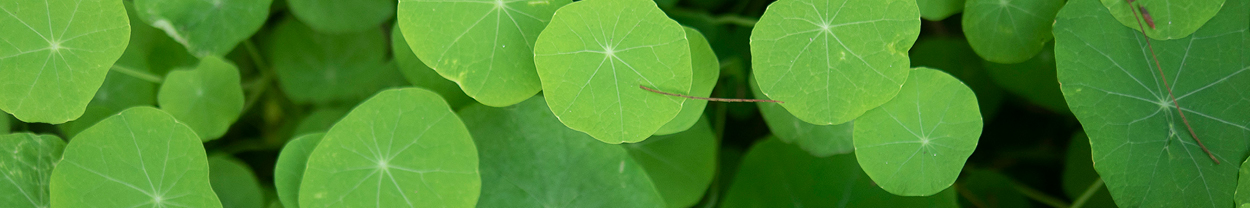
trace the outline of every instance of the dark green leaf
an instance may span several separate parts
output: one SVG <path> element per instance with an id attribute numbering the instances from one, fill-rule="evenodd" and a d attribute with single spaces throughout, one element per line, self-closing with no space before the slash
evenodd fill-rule
<path id="1" fill-rule="evenodd" d="M 218 155 L 208 159 L 210 175 L 210 183 L 214 191 L 220 199 L 223 207 L 236 208 L 262 208 L 264 204 L 260 184 L 252 170 L 243 162 L 227 155 Z"/>
<path id="2" fill-rule="evenodd" d="M 654 136 L 642 142 L 622 145 L 636 162 L 642 166 L 669 207 L 690 207 L 695 205 L 703 196 L 712 180 L 716 164 L 716 152 L 718 141 L 706 118 L 702 118 L 688 130 L 670 135 Z"/>
<path id="3" fill-rule="evenodd" d="M 380 28 L 371 29 L 360 32 L 336 35 L 319 33 L 293 19 L 287 19 L 276 27 L 268 42 L 267 52 L 283 90 L 293 101 L 300 103 L 354 102 L 367 97 L 382 89 L 403 84 L 403 78 L 392 64 L 385 63 L 386 53 L 385 37 Z"/>
<path id="4" fill-rule="evenodd" d="M 320 32 L 335 34 L 351 33 L 381 28 L 383 22 L 394 16 L 396 12 L 396 0 L 353 0 L 349 1 L 339 0 L 286 0 L 290 12 L 301 21 L 306 23 L 314 29 Z"/>
<path id="5" fill-rule="evenodd" d="M 837 154 L 850 153 L 854 151 L 852 137 L 854 121 L 833 125 L 817 125 L 805 122 L 792 115 L 777 103 L 759 102 L 758 105 L 762 116 L 770 131 L 781 141 L 794 144 L 813 155 L 819 157 L 825 157 Z M 755 97 L 765 97 L 759 90 L 755 78 L 751 77 L 749 81 Z"/>

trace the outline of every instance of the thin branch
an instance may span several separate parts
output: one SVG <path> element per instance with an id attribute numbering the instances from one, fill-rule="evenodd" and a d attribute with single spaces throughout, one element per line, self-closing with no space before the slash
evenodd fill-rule
<path id="1" fill-rule="evenodd" d="M 142 80 L 158 84 L 160 84 L 164 81 L 162 77 L 145 72 L 118 65 L 114 64 L 109 70 L 114 71 Z"/>
<path id="2" fill-rule="evenodd" d="M 1094 181 L 1086 190 L 1086 191 L 1075 200 L 1070 208 L 1079 208 L 1083 206 L 1098 190 L 1101 190 L 1104 184 L 1103 180 L 1100 178 Z"/>
<path id="3" fill-rule="evenodd" d="M 670 93 L 664 92 L 644 86 L 640 85 L 639 88 L 656 93 L 661 94 L 680 97 L 691 99 L 705 100 L 709 101 L 724 102 L 763 102 L 780 103 L 784 103 L 781 101 L 772 100 L 754 99 L 744 99 L 722 98 L 715 98 L 699 97 Z"/>
<path id="4" fill-rule="evenodd" d="M 758 19 L 754 19 L 735 15 L 724 15 L 726 16 L 721 16 L 714 19 L 714 22 L 718 24 L 731 24 L 746 27 L 754 27 L 758 21 Z"/>
<path id="5" fill-rule="evenodd" d="M 253 82 L 258 89 L 254 91 L 251 95 L 247 97 L 243 112 L 246 112 L 253 107 L 267 90 L 270 84 L 270 80 L 272 79 L 272 73 L 259 53 L 254 43 L 249 39 L 244 42 L 244 45 L 253 63 L 261 74 L 258 81 Z"/>

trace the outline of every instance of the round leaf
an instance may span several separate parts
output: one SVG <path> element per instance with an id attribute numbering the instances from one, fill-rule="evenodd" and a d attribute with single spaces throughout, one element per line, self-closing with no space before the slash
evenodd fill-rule
<path id="1" fill-rule="evenodd" d="M 361 32 L 336 35 L 318 33 L 299 22 L 288 18 L 275 28 L 268 41 L 267 52 L 283 91 L 294 101 L 301 103 L 355 102 L 372 95 L 382 89 L 403 84 L 403 77 L 395 70 L 395 66 L 383 62 L 386 58 L 386 44 L 384 35 L 379 28 Z"/>
<path id="2" fill-rule="evenodd" d="M 1025 61 L 1033 57 L 1043 49 L 1044 44 L 1052 38 L 1051 27 L 1054 22 L 1055 15 L 1064 4 L 1064 0 L 968 0 L 962 19 L 962 26 L 969 43 L 977 54 L 989 61 L 999 63 L 1017 63 Z"/>
<path id="3" fill-rule="evenodd" d="M 1004 96 L 1003 89 L 994 83 L 983 65 L 984 60 L 977 56 L 967 41 L 960 38 L 942 37 L 933 37 L 919 40 L 909 53 L 912 67 L 926 67 L 941 70 L 954 76 L 969 86 L 976 95 L 983 117 L 993 118 L 999 109 Z M 1038 79 L 1038 77 L 1027 77 L 1031 79 Z"/>
<path id="4" fill-rule="evenodd" d="M 798 145 L 802 149 L 817 157 L 827 157 L 832 155 L 849 153 L 853 152 L 854 148 L 852 138 L 854 121 L 833 125 L 817 125 L 805 122 L 792 115 L 777 103 L 758 102 L 759 111 L 770 131 L 781 141 Z M 748 82 L 755 97 L 765 97 L 759 90 L 755 78 L 751 77 Z"/>
<path id="5" fill-rule="evenodd" d="M 229 52 L 240 42 L 253 35 L 262 26 L 269 15 L 269 8 L 272 0 L 214 0 L 210 1 L 200 0 L 135 0 L 135 6 L 140 18 L 149 24 L 164 31 L 169 37 L 185 46 L 189 53 L 197 56 L 224 55 Z"/>
<path id="6" fill-rule="evenodd" d="M 983 122 L 973 92 L 957 79 L 941 71 L 925 68 L 918 68 L 912 71 L 898 96 L 880 107 L 872 110 L 857 119 L 854 128 L 854 138 L 855 154 L 861 166 L 870 177 L 885 190 L 897 195 L 910 196 L 925 196 L 935 194 L 950 186 L 956 179 L 964 164 L 975 148 L 983 126 Z"/>
<path id="7" fill-rule="evenodd" d="M 0 174 L 5 178 L 7 183 L 0 183 L 0 207 L 7 207 L 11 208 L 28 207 L 36 208 L 49 207 L 49 177 L 60 159 L 66 143 L 54 135 L 36 135 L 29 133 L 18 133 L 0 136 L 0 152 L 5 152 L 6 156 L 0 158 Z M 0 126 L 6 131 L 8 126 Z"/>
<path id="8" fill-rule="evenodd" d="M 287 142 L 282 149 L 278 157 L 274 170 L 274 181 L 277 194 L 283 206 L 293 208 L 299 208 L 298 199 L 299 191 L 309 156 L 323 138 L 324 133 L 314 133 L 300 136 Z"/>
<path id="9" fill-rule="evenodd" d="M 598 0 L 576 2 L 560 8 L 548 27 L 539 37 L 535 45 L 535 62 L 548 104 L 560 121 L 572 129 L 584 132 L 601 141 L 612 144 L 638 142 L 646 139 L 681 111 L 685 99 L 651 92 L 638 88 L 642 86 L 671 93 L 686 94 L 690 92 L 692 77 L 691 60 L 689 44 L 683 27 L 669 18 L 650 0 Z"/>
<path id="10" fill-rule="evenodd" d="M 134 107 L 103 120 L 79 134 L 65 149 L 60 165 L 52 173 L 50 185 L 52 207 L 121 207 L 144 206 L 223 207 L 210 185 L 208 165 L 203 145 L 192 129 L 178 122 L 169 114 L 151 107 Z"/>
<path id="11" fill-rule="evenodd" d="M 716 164 L 716 150 L 718 146 L 718 140 L 712 130 L 706 118 L 701 119 L 688 130 L 678 133 L 660 136 L 654 136 L 640 143 L 621 144 L 638 164 L 642 166 L 669 207 L 692 207 L 702 199 L 712 180 Z"/>
<path id="12" fill-rule="evenodd" d="M 383 91 L 360 104 L 345 117 L 332 127 L 309 157 L 299 191 L 300 207 L 410 207 L 421 206 L 472 207 L 477 201 L 481 182 L 479 177 L 477 152 L 469 133 L 459 119 L 439 96 L 433 92 L 418 88 L 406 88 Z"/>
<path id="13" fill-rule="evenodd" d="M 1146 32 L 1149 37 L 1162 40 L 1184 38 L 1198 30 L 1221 11 L 1221 6 L 1226 6 L 1226 0 L 1137 0 L 1131 5 L 1125 0 L 1101 0 L 1103 6 L 1123 25 L 1136 30 L 1144 26 L 1148 28 Z M 1134 14 L 1135 7 L 1144 7 L 1156 26 L 1152 27 L 1145 22 L 1141 14 Z"/>
<path id="14" fill-rule="evenodd" d="M 336 0 L 286 0 L 287 5 L 293 15 L 319 32 L 335 34 L 349 33 L 372 30 L 381 27 L 382 23 L 396 14 L 396 0 L 354 0 L 350 1 Z"/>
<path id="15" fill-rule="evenodd" d="M 907 77 L 909 63 L 907 53 L 918 36 L 920 28 L 919 12 L 915 0 L 884 0 L 868 1 L 846 0 L 780 0 L 770 5 L 751 34 L 752 67 L 761 90 L 768 98 L 785 102 L 780 105 L 803 121 L 820 125 L 827 125 L 845 123 L 882 104 L 894 97 Z"/>
<path id="16" fill-rule="evenodd" d="M 418 58 L 410 48 L 403 35 L 398 25 L 392 27 L 391 37 L 393 54 L 399 70 L 409 82 L 414 86 L 425 88 L 436 92 L 448 101 L 449 105 L 454 109 L 458 109 L 473 102 L 472 98 L 467 96 L 456 83 L 442 77 Z"/>
<path id="17" fill-rule="evenodd" d="M 195 130 L 203 141 L 210 141 L 222 136 L 240 115 L 244 106 L 244 97 L 238 70 L 235 66 L 217 57 L 210 56 L 202 59 L 197 67 L 192 70 L 177 70 L 169 73 L 161 87 L 157 97 L 160 107 L 183 123 Z"/>
<path id="18" fill-rule="evenodd" d="M 210 175 L 210 183 L 214 191 L 220 199 L 224 207 L 239 208 L 259 208 L 264 207 L 263 196 L 259 182 L 252 170 L 244 163 L 235 158 L 224 155 L 210 157 L 208 160 Z"/>
<path id="19" fill-rule="evenodd" d="M 918 7 L 922 18 L 932 21 L 940 21 L 952 15 L 960 12 L 964 10 L 965 0 L 917 0 Z"/>
<path id="20" fill-rule="evenodd" d="M 24 122 L 63 123 L 80 117 L 91 99 L 103 82 L 110 67 L 122 54 L 128 42 L 130 29 L 122 1 L 110 0 L 7 0 L 0 3 L 0 8 L 5 14 L 0 15 L 0 28 L 6 28 L 0 34 L 4 46 L 0 46 L 0 85 L 0 109 L 13 115 Z"/>
<path id="21" fill-rule="evenodd" d="M 698 31 L 690 27 L 685 27 L 685 29 L 691 50 L 692 75 L 692 84 L 689 96 L 708 97 L 712 91 L 720 77 L 720 69 L 719 60 L 703 35 Z M 695 125 L 703 114 L 708 101 L 696 99 L 687 99 L 683 104 L 682 109 L 675 118 L 664 125 L 654 135 L 666 135 L 685 131 Z"/>

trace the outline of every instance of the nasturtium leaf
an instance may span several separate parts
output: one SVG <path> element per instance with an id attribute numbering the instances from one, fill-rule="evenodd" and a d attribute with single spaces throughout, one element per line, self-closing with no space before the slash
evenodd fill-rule
<path id="1" fill-rule="evenodd" d="M 189 70 L 176 70 L 169 73 L 161 87 L 157 97 L 160 108 L 176 118 L 181 122 L 192 128 L 203 141 L 210 141 L 222 136 L 230 126 L 241 115 L 244 105 L 244 97 L 238 70 L 233 64 L 214 56 L 208 56 L 203 58 L 195 69 Z"/>
<path id="2" fill-rule="evenodd" d="M 231 51 L 237 44 L 253 35 L 264 23 L 269 15 L 269 8 L 272 0 L 214 0 L 210 1 L 200 0 L 135 0 L 135 6 L 140 18 L 146 23 L 162 30 L 171 38 L 185 46 L 189 53 L 200 57 L 212 55 L 222 56 Z"/>
<path id="3" fill-rule="evenodd" d="M 691 207 L 700 201 L 708 190 L 715 171 L 718 141 L 706 118 L 702 118 L 687 130 L 682 132 L 668 135 L 654 136 L 642 142 L 636 143 L 622 144 L 634 160 L 641 165 L 669 207 Z"/>
<path id="4" fill-rule="evenodd" d="M 364 99 L 382 89 L 403 84 L 403 78 L 393 65 L 385 62 L 387 50 L 385 37 L 380 28 L 371 29 L 360 32 L 343 34 L 327 34 L 315 32 L 307 26 L 293 19 L 286 19 L 275 28 L 268 42 L 267 52 L 283 91 L 296 103 L 311 103 L 354 102 Z"/>
<path id="5" fill-rule="evenodd" d="M 1177 39 L 1186 37 L 1198 30 L 1218 13 L 1222 12 L 1221 7 L 1228 5 L 1225 0 L 1136 0 L 1131 5 L 1125 0 L 1101 0 L 1102 5 L 1109 10 L 1101 10 L 1104 12 L 1109 11 L 1116 20 L 1123 25 L 1136 30 L 1140 28 L 1139 24 L 1147 27 L 1146 32 L 1149 37 L 1159 40 Z M 1154 26 L 1149 26 L 1140 13 L 1134 14 L 1140 7 L 1144 7 L 1154 23 Z M 1237 3 L 1233 0 L 1233 5 Z"/>
<path id="6" fill-rule="evenodd" d="M 921 197 L 913 196 L 900 196 L 889 193 L 876 186 L 858 166 L 854 154 L 844 154 L 821 158 L 815 157 L 792 145 L 785 144 L 775 139 L 765 139 L 755 145 L 747 152 L 721 206 L 730 208 L 739 207 L 957 207 L 955 191 L 951 188 L 932 196 Z"/>
<path id="7" fill-rule="evenodd" d="M 456 83 L 444 78 L 428 66 L 416 56 L 407 43 L 398 25 L 392 27 L 391 39 L 393 44 L 391 44 L 395 62 L 397 62 L 398 69 L 413 86 L 421 87 L 436 92 L 445 99 L 453 109 L 458 109 L 473 102 L 473 99 L 467 96 Z"/>
<path id="8" fill-rule="evenodd" d="M 261 208 L 265 205 L 261 188 L 256 176 L 246 163 L 227 155 L 216 155 L 208 159 L 210 182 L 213 190 L 220 199 L 223 207 L 238 208 Z"/>
<path id="9" fill-rule="evenodd" d="M 550 20 L 557 9 L 571 2 L 570 0 L 550 0 L 534 1 L 512 0 L 400 0 L 399 13 L 399 28 L 403 30 L 405 36 L 393 38 L 407 40 L 412 52 L 440 75 L 455 82 L 464 93 L 481 103 L 491 106 L 507 106 L 523 101 L 539 92 L 542 88 L 535 66 L 533 45 Z"/>
<path id="10" fill-rule="evenodd" d="M 12 125 L 11 116 L 6 113 L 0 112 L 0 134 L 7 134 L 11 131 L 12 127 Z"/>
<path id="11" fill-rule="evenodd" d="M 999 109 L 1004 96 L 1003 89 L 998 86 L 991 79 L 982 63 L 986 62 L 976 54 L 965 39 L 954 37 L 932 37 L 918 40 L 909 53 L 912 67 L 926 67 L 944 71 L 954 76 L 969 86 L 976 95 L 982 115 L 987 118 L 993 118 Z M 1035 79 L 1038 77 L 1029 77 Z"/>
<path id="12" fill-rule="evenodd" d="M 481 183 L 478 170 L 478 155 L 472 139 L 459 118 L 436 93 L 420 88 L 403 88 L 383 91 L 360 104 L 328 131 L 309 157 L 299 191 L 300 207 L 405 207 L 428 206 L 451 207 L 472 207 L 477 202 Z"/>
<path id="13" fill-rule="evenodd" d="M 950 186 L 956 179 L 964 164 L 975 148 L 982 131 L 983 123 L 973 92 L 958 80 L 946 73 L 929 68 L 917 68 L 911 72 L 901 92 L 894 99 L 856 119 L 853 132 L 855 152 L 860 165 L 869 176 L 886 191 L 902 196 L 925 196 L 937 193 Z"/>
<path id="14" fill-rule="evenodd" d="M 962 19 L 962 26 L 964 33 L 975 52 L 986 60 L 998 63 L 1018 63 L 1032 58 L 1042 50 L 1045 43 L 1052 39 L 1051 31 L 1055 16 L 1058 11 L 1064 4 L 1064 0 L 968 0 Z"/>
<path id="15" fill-rule="evenodd" d="M 481 155 L 482 195 L 477 205 L 481 207 L 664 207 L 665 202 L 639 163 L 622 146 L 607 144 L 593 140 L 589 135 L 567 128 L 554 116 L 541 96 L 536 96 L 528 100 L 509 107 L 495 108 L 477 104 L 467 106 L 459 112 L 464 118 Z"/>
<path id="16" fill-rule="evenodd" d="M 300 135 L 317 132 L 323 132 L 327 131 L 344 116 L 348 113 L 348 110 L 338 108 L 329 107 L 325 108 L 319 108 L 313 111 L 303 118 L 296 126 L 293 135 Z"/>
<path id="17" fill-rule="evenodd" d="M 1002 64 L 986 61 L 982 62 L 990 78 L 999 86 L 1008 91 L 1024 98 L 1029 101 L 1053 112 L 1066 114 L 1070 112 L 1060 89 L 1060 85 L 1057 79 L 1053 41 L 1051 42 L 1036 56 L 1024 62 L 1013 64 Z M 978 99 L 983 98 L 978 95 Z"/>
<path id="18" fill-rule="evenodd" d="M 548 27 L 539 36 L 534 48 L 535 62 L 547 102 L 560 121 L 572 129 L 584 132 L 601 141 L 612 144 L 640 142 L 644 140 L 674 118 L 682 109 L 685 98 L 660 94 L 641 89 L 642 86 L 670 93 L 685 94 L 690 92 L 692 80 L 691 53 L 685 31 L 681 25 L 670 19 L 651 0 L 596 0 L 572 3 L 559 9 Z"/>
<path id="19" fill-rule="evenodd" d="M 134 107 L 103 120 L 77 135 L 65 149 L 63 158 L 58 166 L 52 173 L 50 186 L 52 207 L 153 207 L 172 206 L 195 207 L 223 207 L 210 185 L 208 163 L 201 141 L 189 127 L 176 121 L 174 117 L 160 110 L 150 107 Z"/>
<path id="20" fill-rule="evenodd" d="M 1241 0 L 1224 5 L 1222 11 L 1189 37 L 1164 41 L 1150 40 L 1160 66 L 1156 66 L 1145 37 L 1138 31 L 1120 25 L 1097 0 L 1072 0 L 1061 11 L 1055 24 L 1057 73 L 1063 94 L 1071 110 L 1089 135 L 1095 167 L 1119 207 L 1159 206 L 1226 207 L 1232 204 L 1237 177 L 1237 164 L 1250 150 L 1250 110 L 1250 79 L 1245 36 L 1250 27 L 1250 1 Z M 1169 94 L 1169 90 L 1178 102 L 1195 134 L 1221 164 L 1216 164 L 1195 142 Z M 1162 77 L 1167 77 L 1167 88 Z"/>
<path id="21" fill-rule="evenodd" d="M 1242 162 L 1238 174 L 1238 178 L 1237 187 L 1235 193 L 1235 203 L 1240 206 L 1244 207 L 1250 204 L 1250 159 L 1246 159 L 1248 160 Z"/>
<path id="22" fill-rule="evenodd" d="M 65 146 L 65 142 L 54 135 L 37 135 L 29 133 L 18 133 L 0 136 L 0 151 L 7 155 L 0 157 L 0 175 L 3 175 L 6 183 L 0 183 L 0 207 L 16 208 L 27 207 L 38 208 L 49 207 L 49 178 L 54 168 L 60 160 L 62 152 Z M 6 131 L 8 126 L 0 126 Z"/>
<path id="23" fill-rule="evenodd" d="M 963 186 L 967 191 L 967 193 L 963 193 L 965 198 L 968 198 L 973 204 L 983 208 L 1026 208 L 1031 207 L 1029 200 L 1019 191 L 1013 186 L 1014 181 L 1007 176 L 1001 173 L 989 170 L 979 169 L 970 169 L 964 177 Z"/>
<path id="24" fill-rule="evenodd" d="M 917 0 L 917 2 L 921 17 L 926 20 L 935 21 L 940 21 L 964 10 L 965 4 L 965 0 Z"/>
<path id="25" fill-rule="evenodd" d="M 285 0 L 290 12 L 302 22 L 319 32 L 333 34 L 351 33 L 372 30 L 382 27 L 382 23 L 395 16 L 397 0 L 353 0 L 349 1 L 339 0 Z"/>
<path id="26" fill-rule="evenodd" d="M 110 67 L 123 53 L 129 38 L 130 28 L 122 1 L 110 0 L 7 0 L 0 3 L 0 10 L 6 14 L 0 15 L 0 28 L 4 28 L 0 35 L 5 44 L 0 49 L 0 109 L 25 122 L 33 122 L 60 124 L 81 117 L 92 97 L 103 82 Z"/>
<path id="27" fill-rule="evenodd" d="M 73 138 L 76 134 L 100 121 L 121 111 L 136 106 L 150 106 L 156 104 L 156 91 L 158 84 L 150 81 L 138 78 L 131 73 L 153 75 L 150 70 L 148 57 L 152 50 L 152 40 L 161 35 L 156 29 L 146 25 L 136 16 L 131 3 L 125 2 L 132 28 L 129 43 L 120 58 L 114 63 L 112 68 L 107 74 L 102 85 L 97 91 L 87 106 L 82 116 L 72 121 L 57 125 L 63 134 L 68 138 Z"/>
<path id="28" fill-rule="evenodd" d="M 794 116 L 778 104 L 765 102 L 758 103 L 760 113 L 766 124 L 775 137 L 784 142 L 794 144 L 816 157 L 825 157 L 837 154 L 853 153 L 854 149 L 852 138 L 854 121 L 833 125 L 818 125 L 805 122 Z M 755 77 L 750 77 L 749 83 L 754 96 L 758 98 L 764 96 L 759 90 Z"/>
<path id="29" fill-rule="evenodd" d="M 770 5 L 752 32 L 750 42 L 753 70 L 761 91 L 770 99 L 784 101 L 781 106 L 803 121 L 820 125 L 838 124 L 847 122 L 893 98 L 903 84 L 910 70 L 907 52 L 917 38 L 920 28 L 919 12 L 915 0 L 780 0 Z"/>
<path id="30" fill-rule="evenodd" d="M 1087 136 L 1083 133 L 1079 133 L 1070 140 L 1067 150 L 1062 177 L 1062 187 L 1065 194 L 1069 199 L 1076 200 L 1090 188 L 1095 182 L 1100 180 L 1100 177 L 1094 168 L 1089 140 Z M 1085 203 L 1084 207 L 1117 207 L 1110 194 L 1102 183 L 1099 183 L 1094 193 Z"/>
<path id="31" fill-rule="evenodd" d="M 720 77 L 720 69 L 719 60 L 707 41 L 701 33 L 693 28 L 685 27 L 686 36 L 689 42 L 691 53 L 692 73 L 692 85 L 688 95 L 700 97 L 708 97 L 712 91 Z M 703 114 L 705 108 L 708 101 L 696 99 L 688 99 L 683 103 L 682 108 L 676 117 L 661 127 L 656 131 L 655 135 L 666 135 L 685 131 L 695 125 Z"/>
<path id="32" fill-rule="evenodd" d="M 309 156 L 317 146 L 324 136 L 324 133 L 314 133 L 299 136 L 286 143 L 279 154 L 274 170 L 274 182 L 278 197 L 281 201 L 282 205 L 286 207 L 299 208 L 298 200 L 301 183 Z"/>

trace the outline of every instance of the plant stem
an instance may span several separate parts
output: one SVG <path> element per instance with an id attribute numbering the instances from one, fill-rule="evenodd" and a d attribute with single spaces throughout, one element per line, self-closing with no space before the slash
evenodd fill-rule
<path id="1" fill-rule="evenodd" d="M 699 97 L 670 93 L 664 92 L 650 88 L 640 85 L 639 88 L 656 93 L 661 94 L 680 97 L 691 99 L 705 100 L 709 101 L 724 102 L 761 102 L 784 103 L 781 101 L 772 100 L 752 99 L 745 99 L 723 98 L 715 98 Z"/>
<path id="2" fill-rule="evenodd" d="M 1047 205 L 1057 208 L 1068 208 L 1071 206 L 1056 197 L 1050 196 L 1042 192 L 1014 181 L 1011 183 L 1014 188 L 1022 194 L 1029 198 Z"/>
<path id="3" fill-rule="evenodd" d="M 261 74 L 259 80 L 255 82 L 255 85 L 258 89 L 249 96 L 243 109 L 243 112 L 246 112 L 253 107 L 264 93 L 266 92 L 272 78 L 272 74 L 268 68 L 263 58 L 259 53 L 254 43 L 249 39 L 244 42 L 244 45 L 253 63 Z"/>
<path id="4" fill-rule="evenodd" d="M 1099 178 L 1094 181 L 1086 190 L 1086 191 L 1075 200 L 1070 208 L 1079 208 L 1083 206 L 1095 193 L 1103 187 L 1104 181 Z"/>
<path id="5" fill-rule="evenodd" d="M 118 72 L 135 78 L 154 83 L 159 84 L 163 82 L 163 78 L 162 77 L 145 72 L 126 67 L 114 64 L 110 69 L 110 70 Z"/>
<path id="6" fill-rule="evenodd" d="M 735 15 L 727 15 L 725 16 L 721 16 L 715 19 L 714 18 L 714 22 L 718 24 L 732 24 L 741 26 L 746 27 L 754 27 L 758 20 L 759 19 L 753 19 L 739 16 Z"/>

